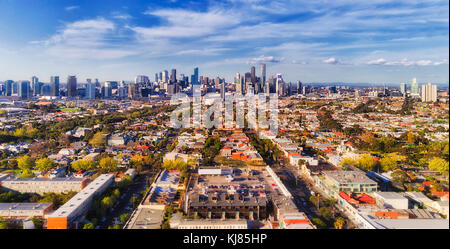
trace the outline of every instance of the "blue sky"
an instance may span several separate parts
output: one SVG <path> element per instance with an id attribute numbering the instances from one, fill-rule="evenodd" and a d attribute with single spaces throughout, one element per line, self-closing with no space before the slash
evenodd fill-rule
<path id="1" fill-rule="evenodd" d="M 200 67 L 200 74 L 212 77 L 221 76 L 231 81 L 236 72 L 245 73 L 255 64 L 259 73 L 258 63 L 266 63 L 268 74 L 282 73 L 286 81 L 323 82 L 408 83 L 415 77 L 421 82 L 448 83 L 449 77 L 449 0 L 401 0 L 397 1 L 377 0 L 364 1 L 300 0 L 271 1 L 261 0 L 194 1 L 82 0 L 77 1 L 61 0 L 0 0 L 0 80 L 13 79 L 28 79 L 34 74 L 46 83 L 51 75 L 60 75 L 64 80 L 69 74 L 78 76 L 80 82 L 84 82 L 86 78 L 97 78 L 102 81 L 109 80 L 131 80 L 137 75 L 144 74 L 154 78 L 154 74 L 165 69 L 176 68 L 178 73 L 192 74 L 195 66 Z"/>

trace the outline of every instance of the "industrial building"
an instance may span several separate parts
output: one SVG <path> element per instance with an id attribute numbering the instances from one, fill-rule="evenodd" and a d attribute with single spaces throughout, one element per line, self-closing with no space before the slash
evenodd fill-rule
<path id="1" fill-rule="evenodd" d="M 53 203 L 0 203 L 0 217 L 7 219 L 20 219 L 20 220 L 32 217 L 44 217 L 45 215 L 53 210 Z"/>
<path id="2" fill-rule="evenodd" d="M 81 221 L 89 209 L 92 203 L 93 199 L 97 196 L 101 194 L 109 187 L 114 183 L 114 175 L 110 174 L 103 174 L 98 177 L 85 188 L 77 194 L 66 203 L 53 213 L 48 216 L 47 223 L 47 229 L 60 229 L 77 228 L 78 222 Z"/>
<path id="3" fill-rule="evenodd" d="M 54 193 L 66 193 L 70 191 L 80 192 L 87 184 L 89 180 L 86 178 L 64 177 L 44 178 L 18 178 L 15 176 L 8 176 L 6 177 L 0 178 L 0 187 L 7 191 L 16 191 L 22 193 L 34 193 L 41 194 L 53 192 Z"/>

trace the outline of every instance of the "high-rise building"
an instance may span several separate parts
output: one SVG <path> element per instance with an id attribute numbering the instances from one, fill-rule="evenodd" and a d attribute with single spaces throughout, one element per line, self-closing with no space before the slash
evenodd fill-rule
<path id="1" fill-rule="evenodd" d="M 20 81 L 18 84 L 18 96 L 23 99 L 26 99 L 30 97 L 29 92 L 30 94 L 30 82 L 28 81 Z"/>
<path id="2" fill-rule="evenodd" d="M 162 73 L 162 82 L 167 83 L 168 83 L 169 76 L 168 75 L 168 71 L 166 70 L 165 69 Z"/>
<path id="3" fill-rule="evenodd" d="M 194 75 L 192 83 L 194 85 L 198 85 L 199 83 L 199 71 L 197 66 L 195 69 L 194 67 L 194 72 L 193 77 Z"/>
<path id="4" fill-rule="evenodd" d="M 86 90 L 85 95 L 86 98 L 91 100 L 94 99 L 95 99 L 96 94 L 96 90 L 95 83 L 91 83 L 90 80 L 89 80 L 86 86 Z"/>
<path id="5" fill-rule="evenodd" d="M 275 82 L 276 92 L 278 96 L 283 96 L 284 94 L 284 87 L 285 87 L 283 79 L 281 74 L 277 74 L 276 83 Z"/>
<path id="6" fill-rule="evenodd" d="M 256 82 L 256 77 L 255 68 L 253 65 L 251 68 L 250 74 L 251 73 L 250 77 L 251 75 L 251 82 L 254 83 Z"/>
<path id="7" fill-rule="evenodd" d="M 136 84 L 134 83 L 130 83 L 128 87 L 129 87 L 128 90 L 128 97 L 131 99 L 135 99 L 133 98 L 137 97 L 137 91 Z"/>
<path id="8" fill-rule="evenodd" d="M 172 69 L 171 72 L 170 78 L 170 82 L 173 83 L 177 81 L 176 74 L 176 69 Z"/>
<path id="9" fill-rule="evenodd" d="M 406 95 L 407 88 L 406 83 L 401 83 L 400 86 L 400 90 L 403 96 L 407 96 Z"/>
<path id="10" fill-rule="evenodd" d="M 10 80 L 6 80 L 5 83 L 6 86 L 4 87 L 6 87 L 5 96 L 11 96 L 12 94 L 13 89 L 13 85 L 14 81 Z"/>
<path id="11" fill-rule="evenodd" d="M 76 97 L 77 95 L 77 81 L 76 76 L 68 76 L 67 81 L 67 97 Z"/>
<path id="12" fill-rule="evenodd" d="M 104 82 L 102 87 L 101 90 L 102 98 L 106 98 L 107 99 L 112 97 L 112 86 L 110 81 L 105 81 L 107 82 Z"/>
<path id="13" fill-rule="evenodd" d="M 261 64 L 261 76 L 260 80 L 261 84 L 260 83 L 261 87 L 265 87 L 264 86 L 266 82 L 266 64 Z"/>
<path id="14" fill-rule="evenodd" d="M 222 101 L 226 100 L 225 99 L 226 90 L 225 81 L 220 85 L 221 92 L 220 90 L 220 92 Z"/>
<path id="15" fill-rule="evenodd" d="M 302 84 L 300 80 L 297 80 L 297 94 L 302 94 Z"/>
<path id="16" fill-rule="evenodd" d="M 433 85 L 430 83 L 426 84 L 428 85 L 422 85 L 422 89 L 421 96 L 422 102 L 436 102 L 437 100 L 437 85 Z"/>
<path id="17" fill-rule="evenodd" d="M 245 73 L 245 83 L 247 84 L 249 81 L 251 84 L 251 74 L 252 73 L 249 72 Z"/>
<path id="18" fill-rule="evenodd" d="M 148 84 L 150 82 L 148 76 L 143 75 L 139 75 L 135 77 L 135 83 L 136 85 L 140 85 L 144 86 Z"/>
<path id="19" fill-rule="evenodd" d="M 235 79 L 234 80 L 236 92 L 238 94 L 243 94 L 243 87 L 241 83 L 241 77 L 240 73 L 236 73 Z"/>
<path id="20" fill-rule="evenodd" d="M 38 77 L 34 76 L 32 76 L 31 81 L 31 86 L 32 94 L 35 95 L 41 94 L 40 93 L 40 86 Z"/>
<path id="21" fill-rule="evenodd" d="M 50 95 L 53 96 L 59 96 L 59 76 L 51 76 L 50 81 Z"/>
<path id="22" fill-rule="evenodd" d="M 419 95 L 419 88 L 416 78 L 414 78 L 412 79 L 411 88 L 411 95 Z"/>

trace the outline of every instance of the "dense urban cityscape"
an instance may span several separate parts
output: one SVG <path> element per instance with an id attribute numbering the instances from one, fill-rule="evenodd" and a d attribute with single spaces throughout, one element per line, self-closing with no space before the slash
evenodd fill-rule
<path id="1" fill-rule="evenodd" d="M 343 85 L 318 86 L 311 84 L 285 82 L 281 74 L 266 76 L 266 64 L 260 64 L 259 73 L 253 65 L 249 72 L 237 73 L 232 83 L 222 78 L 202 76 L 195 67 L 192 75 L 177 74 L 176 69 L 156 73 L 153 81 L 146 75 L 136 76 L 134 82 L 108 81 L 100 83 L 98 79 L 86 79 L 86 83 L 77 83 L 77 76 L 68 76 L 65 85 L 61 84 L 59 76 L 52 76 L 49 83 L 42 83 L 36 75 L 29 80 L 1 82 L 1 166 L 0 178 L 1 228 L 88 229 L 99 228 L 122 229 L 187 229 L 191 228 L 282 229 L 352 228 L 373 229 L 417 228 L 448 228 L 448 112 L 449 104 L 448 87 L 440 88 L 433 84 L 419 84 L 416 78 L 396 86 L 363 87 Z M 237 125 L 237 110 L 229 123 L 206 128 L 204 122 L 186 127 L 173 128 L 171 116 L 178 106 L 171 98 L 182 93 L 189 98 L 195 98 L 195 89 L 199 89 L 201 115 L 212 118 L 205 109 L 218 100 L 230 100 L 237 105 L 239 101 L 247 101 L 244 127 Z M 236 97 L 276 95 L 278 102 L 278 133 L 255 125 L 249 128 L 251 100 Z M 222 101 L 219 108 L 226 108 Z"/>

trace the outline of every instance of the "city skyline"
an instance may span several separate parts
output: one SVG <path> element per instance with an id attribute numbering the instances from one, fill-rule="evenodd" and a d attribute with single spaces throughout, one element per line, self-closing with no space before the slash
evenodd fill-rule
<path id="1" fill-rule="evenodd" d="M 312 82 L 383 83 L 397 85 L 403 82 L 409 85 L 412 78 L 417 78 L 419 83 L 448 84 L 448 1 L 417 2 L 413 1 L 401 1 L 394 3 L 375 1 L 368 3 L 332 2 L 312 3 L 304 1 L 243 1 L 233 0 L 220 3 L 209 1 L 192 1 L 188 3 L 180 1 L 146 3 L 142 0 L 125 4 L 118 1 L 98 1 L 94 4 L 83 1 L 49 1 L 44 4 L 7 1 L 0 3 L 0 9 L 5 14 L 0 17 L 0 36 L 5 37 L 0 44 L 0 80 L 29 80 L 34 74 L 45 82 L 53 75 L 64 77 L 75 74 L 82 83 L 87 78 L 98 78 L 102 81 L 115 80 L 131 81 L 137 75 L 151 76 L 162 70 L 175 68 L 177 72 L 191 75 L 194 67 L 200 67 L 200 75 L 218 76 L 231 83 L 237 71 L 244 75 L 253 65 L 257 68 L 256 75 L 260 75 L 259 64 L 267 63 L 267 77 L 281 73 L 286 82 Z M 11 18 L 20 13 L 22 18 Z"/>

